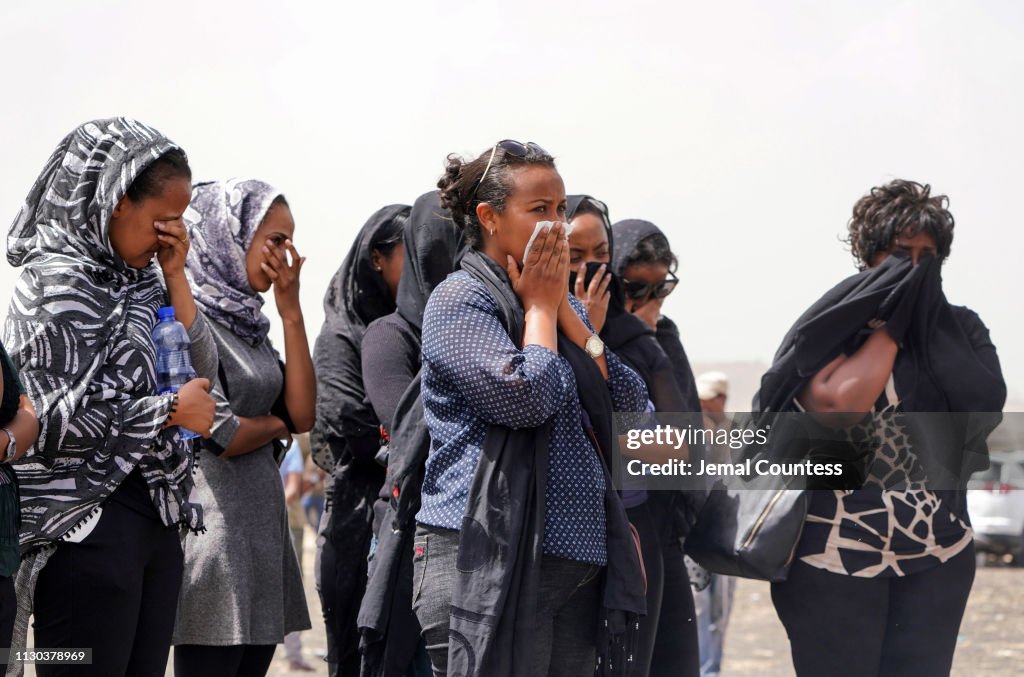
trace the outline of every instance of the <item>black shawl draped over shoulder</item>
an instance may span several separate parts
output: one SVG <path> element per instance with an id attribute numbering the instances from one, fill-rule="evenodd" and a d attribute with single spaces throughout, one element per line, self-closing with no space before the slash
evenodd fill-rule
<path id="1" fill-rule="evenodd" d="M 387 473 L 374 507 L 374 529 L 378 540 L 358 618 L 361 633 L 362 677 L 405 677 L 420 640 L 418 622 L 412 611 L 413 563 L 412 546 L 424 469 L 430 446 L 430 435 L 424 419 L 418 372 L 397 402 L 390 438 Z M 415 201 L 403 234 L 405 261 L 399 285 L 395 313 L 378 321 L 391 322 L 406 340 L 410 355 L 394 355 L 395 360 L 420 361 L 420 337 L 423 313 L 430 294 L 455 268 L 465 249 L 464 238 L 447 211 L 440 206 L 438 192 L 432 190 Z"/>
<path id="2" fill-rule="evenodd" d="M 988 467 L 986 438 L 1000 421 L 1007 391 L 996 352 L 983 323 L 973 311 L 949 304 L 942 291 L 941 264 L 935 257 L 926 257 L 915 267 L 907 257 L 895 252 L 878 266 L 844 279 L 802 314 L 784 338 L 751 406 L 762 426 L 778 412 L 794 410 L 793 401 L 807 383 L 824 365 L 840 354 L 854 352 L 881 321 L 901 347 L 892 372 L 903 410 L 927 415 L 906 417 L 914 452 L 923 462 L 930 481 L 948 486 L 964 485 L 972 472 Z M 964 493 L 958 489 L 943 492 L 963 516 Z"/>
<path id="3" fill-rule="evenodd" d="M 467 510 L 461 530 L 455 580 L 452 593 L 449 644 L 449 670 L 451 674 L 493 677 L 528 675 L 534 643 L 544 528 L 544 505 L 551 421 L 536 429 L 513 430 L 499 426 L 490 426 L 470 489 Z M 601 671 L 625 673 L 638 619 L 646 610 L 639 558 L 624 509 L 613 487 L 605 462 L 608 563 L 604 585 L 602 619 L 595 619 L 595 632 L 602 628 L 598 648 Z M 613 442 L 612 405 L 607 386 L 597 366 L 585 352 L 560 334 L 557 348 L 573 368 L 580 401 L 599 447 L 609 451 Z M 520 346 L 524 323 L 523 309 L 504 270 L 481 252 L 469 249 L 462 260 L 462 268 L 484 283 L 496 300 L 509 335 Z"/>
<path id="4" fill-rule="evenodd" d="M 395 204 L 380 209 L 363 225 L 343 262 L 331 280 L 324 298 L 325 320 L 314 347 L 314 359 L 318 381 L 317 420 L 313 435 L 319 443 L 313 445 L 315 462 L 328 472 L 335 472 L 337 464 L 350 462 L 351 457 L 371 461 L 378 445 L 378 422 L 372 410 L 365 401 L 360 356 L 362 336 L 370 322 L 393 311 L 395 307 L 381 274 L 373 269 L 372 257 L 373 243 L 387 239 L 393 229 L 397 235 L 396 219 L 408 213 L 411 207 Z"/>

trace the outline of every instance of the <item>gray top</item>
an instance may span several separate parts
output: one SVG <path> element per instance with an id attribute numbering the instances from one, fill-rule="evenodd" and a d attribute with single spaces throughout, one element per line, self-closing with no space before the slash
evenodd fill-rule
<path id="1" fill-rule="evenodd" d="M 196 476 L 196 498 L 204 507 L 206 533 L 185 537 L 185 567 L 173 643 L 224 646 L 248 644 L 278 644 L 288 632 L 311 628 L 297 557 L 291 543 L 281 478 L 271 443 L 249 453 L 234 457 L 217 456 L 207 448 L 201 453 Z M 267 339 L 254 347 L 218 323 L 210 322 L 230 400 L 224 399 L 224 384 L 218 381 L 212 392 L 218 404 L 210 447 L 227 448 L 238 428 L 237 416 L 250 417 L 268 414 L 283 387 L 278 354 Z"/>

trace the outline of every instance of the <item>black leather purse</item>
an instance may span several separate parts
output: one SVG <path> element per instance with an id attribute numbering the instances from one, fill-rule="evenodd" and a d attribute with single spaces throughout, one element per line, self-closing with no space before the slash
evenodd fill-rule
<path id="1" fill-rule="evenodd" d="M 773 581 L 785 580 L 804 526 L 809 498 L 806 490 L 781 488 L 755 489 L 756 479 L 749 485 L 739 488 L 726 488 L 720 480 L 713 486 L 685 542 L 685 552 L 701 566 L 714 573 Z"/>
<path id="2" fill-rule="evenodd" d="M 757 427 L 762 427 L 771 421 L 771 432 L 764 446 L 750 445 L 742 455 L 755 469 L 759 460 L 787 463 L 809 461 L 842 467 L 841 474 L 821 477 L 796 476 L 785 479 L 768 475 L 745 478 L 729 477 L 727 482 L 718 477 L 712 486 L 684 545 L 687 555 L 710 572 L 773 581 L 785 580 L 799 541 L 807 514 L 811 490 L 857 489 L 863 485 L 873 453 L 869 438 L 853 440 L 849 431 L 839 426 L 826 425 L 815 415 L 794 412 L 769 414 L 760 421 Z"/>

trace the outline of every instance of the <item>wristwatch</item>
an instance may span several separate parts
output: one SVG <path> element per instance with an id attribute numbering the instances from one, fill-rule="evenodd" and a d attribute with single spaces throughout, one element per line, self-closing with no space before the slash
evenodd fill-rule
<path id="1" fill-rule="evenodd" d="M 5 427 L 1 429 L 7 433 L 9 440 L 5 450 L 5 454 L 1 462 L 7 462 L 12 460 L 16 454 L 16 440 L 14 434 L 10 429 Z"/>
<path id="2" fill-rule="evenodd" d="M 591 334 L 584 343 L 584 349 L 592 358 L 596 359 L 602 356 L 605 348 L 604 343 L 597 334 Z"/>

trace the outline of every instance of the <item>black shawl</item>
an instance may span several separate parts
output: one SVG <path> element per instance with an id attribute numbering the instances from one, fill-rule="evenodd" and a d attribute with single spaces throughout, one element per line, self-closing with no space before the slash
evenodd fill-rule
<path id="1" fill-rule="evenodd" d="M 459 675 L 514 676 L 529 674 L 537 612 L 544 527 L 544 503 L 551 422 L 538 428 L 517 430 L 491 425 L 470 489 L 467 509 L 460 535 L 456 577 L 452 593 L 449 644 L 449 671 Z M 602 619 L 596 619 L 595 632 L 602 627 L 598 650 L 602 672 L 628 670 L 637 617 L 646 611 L 639 559 L 624 508 L 613 486 L 605 464 L 608 491 L 606 495 L 608 564 L 605 578 Z M 588 417 L 594 439 L 601 451 L 610 450 L 613 442 L 612 406 L 607 387 L 596 365 L 582 350 L 560 335 L 558 349 L 573 368 L 582 407 Z M 523 310 L 504 270 L 477 250 L 469 250 L 463 258 L 462 268 L 484 283 L 497 302 L 512 341 L 520 345 L 524 323 Z"/>
<path id="2" fill-rule="evenodd" d="M 804 312 L 784 338 L 770 369 L 764 376 L 752 406 L 759 426 L 769 422 L 777 412 L 794 411 L 793 401 L 811 377 L 836 356 L 854 352 L 881 321 L 901 347 L 892 372 L 904 411 L 920 414 L 906 417 L 915 453 L 922 461 L 933 485 L 950 482 L 964 484 L 971 473 L 987 466 L 986 438 L 1000 420 L 1006 392 L 996 351 L 983 324 L 974 312 L 948 303 L 942 290 L 940 261 L 928 256 L 915 267 L 905 255 L 891 254 L 881 265 L 844 279 Z M 964 515 L 962 492 L 953 491 L 954 506 Z"/>
<path id="3" fill-rule="evenodd" d="M 419 197 L 414 204 L 404 236 L 406 257 L 397 297 L 398 313 L 419 332 L 422 326 L 422 317 L 429 295 L 456 267 L 460 257 L 465 248 L 464 236 L 447 211 L 440 204 L 438 191 L 431 191 Z"/>
<path id="4" fill-rule="evenodd" d="M 325 320 L 314 347 L 314 360 L 318 382 L 317 415 L 314 437 L 320 439 L 313 445 L 315 462 L 332 474 L 339 463 L 348 463 L 351 455 L 359 458 L 372 457 L 377 447 L 378 423 L 371 407 L 366 404 L 361 374 L 360 350 L 362 337 L 370 322 L 393 311 L 395 307 L 381 274 L 373 269 L 372 258 L 373 245 L 397 234 L 401 222 L 396 220 L 408 213 L 410 208 L 404 205 L 390 205 L 379 210 L 363 225 L 343 262 L 331 280 L 324 298 Z"/>
<path id="5" fill-rule="evenodd" d="M 357 623 L 361 631 L 362 675 L 366 677 L 403 677 L 419 644 L 419 625 L 411 609 L 412 589 L 412 542 L 415 529 L 415 516 L 420 506 L 420 492 L 430 441 L 420 396 L 420 378 L 418 373 L 399 400 L 394 416 L 394 429 L 389 431 L 390 438 L 386 478 L 374 507 L 377 543 Z M 405 260 L 397 296 L 396 325 L 419 361 L 420 334 L 423 312 L 430 294 L 454 269 L 464 250 L 464 238 L 446 210 L 441 207 L 437 191 L 431 191 L 416 199 L 404 232 Z M 410 356 L 394 356 L 398 361 Z"/>

